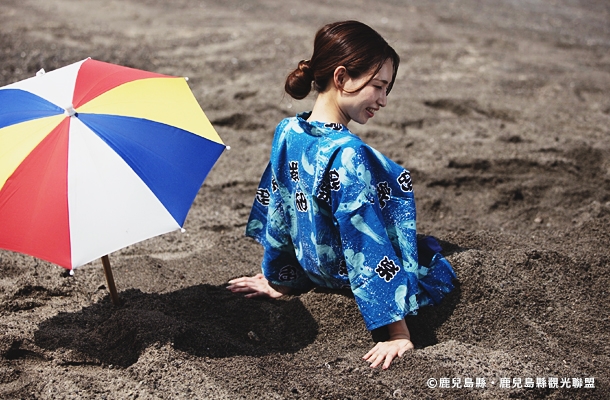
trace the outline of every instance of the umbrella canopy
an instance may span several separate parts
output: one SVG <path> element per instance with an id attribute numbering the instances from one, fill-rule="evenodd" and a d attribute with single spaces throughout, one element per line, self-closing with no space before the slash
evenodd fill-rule
<path id="1" fill-rule="evenodd" d="M 207 175 L 226 147 L 201 109 L 184 78 L 164 75 L 88 59 L 0 88 L 0 248 L 24 253 L 52 262 L 70 270 L 131 244 L 181 228 L 198 191 Z"/>

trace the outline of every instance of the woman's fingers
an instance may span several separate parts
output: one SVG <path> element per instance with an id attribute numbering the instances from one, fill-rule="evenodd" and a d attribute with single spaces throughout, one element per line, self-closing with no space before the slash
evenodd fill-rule
<path id="1" fill-rule="evenodd" d="M 368 361 L 371 356 L 375 353 L 379 345 L 379 343 L 377 343 L 374 348 L 373 348 L 366 353 L 363 357 L 363 359 Z"/>
<path id="2" fill-rule="evenodd" d="M 227 289 L 233 292 L 249 292 L 258 291 L 257 287 L 260 286 L 260 279 L 248 277 L 243 277 L 241 278 L 234 279 L 228 282 L 230 286 L 227 286 Z"/>
<path id="3" fill-rule="evenodd" d="M 277 298 L 282 296 L 282 294 L 271 287 L 264 275 L 260 273 L 252 277 L 243 277 L 230 280 L 227 289 L 235 293 L 248 293 L 244 296 L 248 298 L 263 297 Z"/>
<path id="4" fill-rule="evenodd" d="M 399 339 L 377 343 L 374 348 L 367 352 L 363 358 L 366 361 L 370 363 L 370 367 L 373 368 L 383 364 L 382 368 L 385 369 L 389 368 L 393 360 L 397 357 L 401 357 L 405 352 L 414 348 L 412 342 L 406 339 Z"/>

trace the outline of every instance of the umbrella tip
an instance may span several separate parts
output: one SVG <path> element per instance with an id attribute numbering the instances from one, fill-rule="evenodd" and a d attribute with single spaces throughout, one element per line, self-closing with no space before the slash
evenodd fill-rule
<path id="1" fill-rule="evenodd" d="M 69 275 L 72 276 L 74 275 L 74 270 L 72 269 L 69 270 Z"/>
<path id="2" fill-rule="evenodd" d="M 186 231 L 186 229 L 182 228 L 180 229 L 181 233 L 185 233 Z"/>
<path id="3" fill-rule="evenodd" d="M 189 79 L 188 77 L 184 77 L 184 78 L 187 82 Z"/>
<path id="4" fill-rule="evenodd" d="M 69 106 L 64 109 L 64 113 L 69 116 L 71 117 L 77 114 L 72 104 L 69 105 Z"/>
<path id="5" fill-rule="evenodd" d="M 47 72 L 43 69 L 45 68 L 41 68 L 38 72 L 37 70 L 36 76 L 40 76 L 45 74 Z"/>
<path id="6" fill-rule="evenodd" d="M 226 146 L 226 150 L 231 150 L 231 146 L 227 145 Z"/>

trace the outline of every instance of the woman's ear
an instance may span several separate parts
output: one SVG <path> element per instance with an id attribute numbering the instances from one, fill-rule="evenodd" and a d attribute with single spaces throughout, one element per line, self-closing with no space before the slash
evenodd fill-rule
<path id="1" fill-rule="evenodd" d="M 340 90 L 343 90 L 344 84 L 347 77 L 347 71 L 345 67 L 344 66 L 340 66 L 335 69 L 333 76 L 333 81 L 336 88 Z"/>

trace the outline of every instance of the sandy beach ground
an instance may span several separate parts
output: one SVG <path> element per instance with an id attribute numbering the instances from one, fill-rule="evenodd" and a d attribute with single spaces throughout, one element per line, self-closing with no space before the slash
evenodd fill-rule
<path id="1" fill-rule="evenodd" d="M 1 0 L 0 5 L 0 86 L 32 76 L 42 67 L 48 71 L 88 57 L 170 75 L 187 76 L 196 98 L 231 151 L 224 153 L 199 192 L 182 233 L 172 233 L 139 243 L 109 255 L 123 306 L 111 305 L 100 261 L 83 266 L 70 277 L 58 266 L 13 252 L 0 251 L 0 398 L 7 399 L 508 399 L 610 399 L 610 3 L 602 0 L 379 1 L 337 0 L 332 1 L 60 0 Z M 317 291 L 273 301 L 249 301 L 224 289 L 231 278 L 260 271 L 261 247 L 243 234 L 257 184 L 268 158 L 274 126 L 283 118 L 311 108 L 314 97 L 295 102 L 282 92 L 286 74 L 311 53 L 314 33 L 323 23 L 356 18 L 376 28 L 399 52 L 403 61 L 387 107 L 365 126 L 349 125 L 356 134 L 412 172 L 418 211 L 418 232 L 438 237 L 459 278 L 458 289 L 441 304 L 407 319 L 417 348 L 386 371 L 372 370 L 361 358 L 374 344 L 349 293 Z"/>

